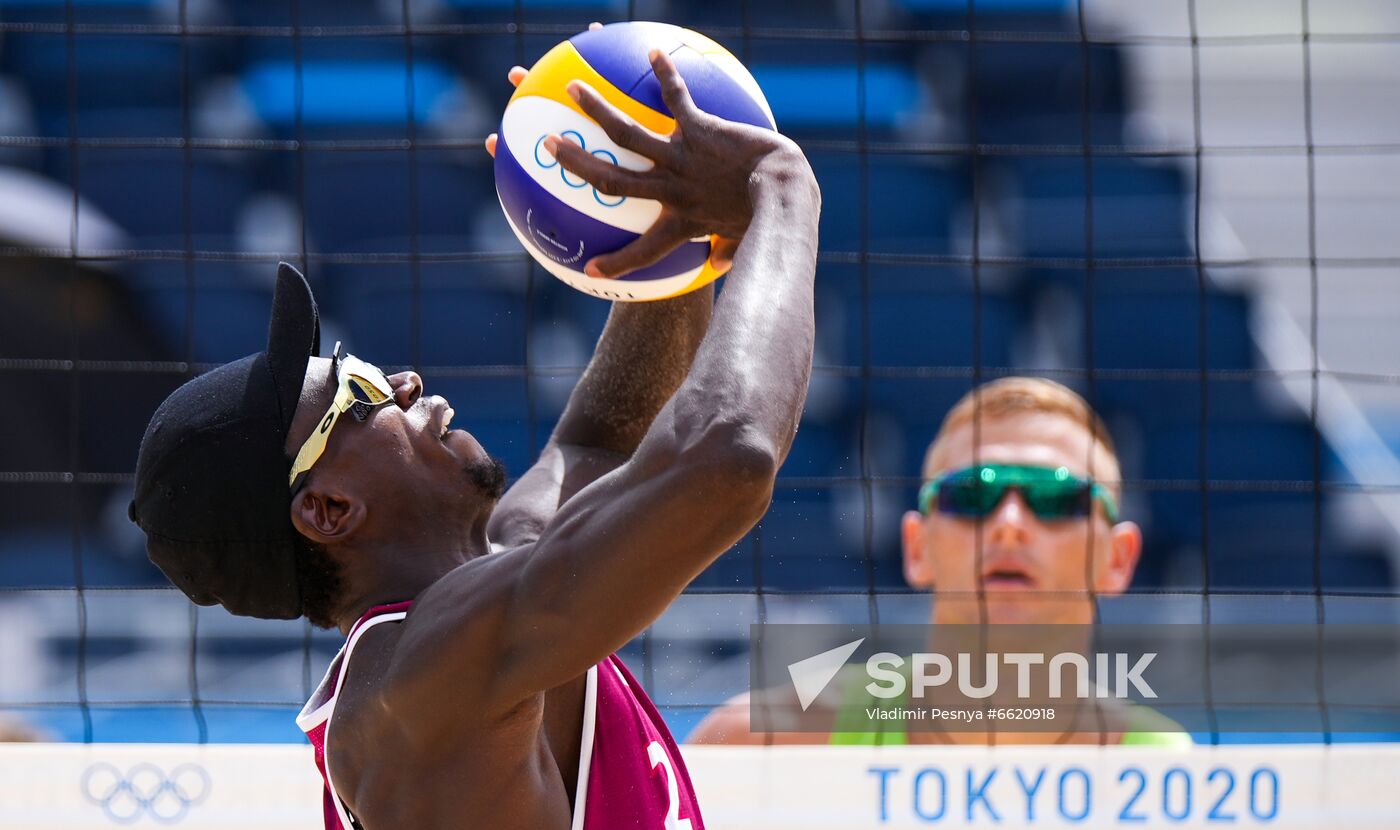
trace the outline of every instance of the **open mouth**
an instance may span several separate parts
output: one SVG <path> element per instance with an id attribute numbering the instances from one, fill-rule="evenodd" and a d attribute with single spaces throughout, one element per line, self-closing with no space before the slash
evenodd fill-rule
<path id="1" fill-rule="evenodd" d="M 1034 587 L 1034 582 L 1029 573 L 1019 567 L 1008 565 L 999 565 L 983 571 L 983 586 L 989 590 L 1020 590 Z"/>
<path id="2" fill-rule="evenodd" d="M 450 430 L 451 423 L 456 411 L 444 401 L 437 409 L 436 414 L 436 420 L 439 438 L 444 439 Z"/>

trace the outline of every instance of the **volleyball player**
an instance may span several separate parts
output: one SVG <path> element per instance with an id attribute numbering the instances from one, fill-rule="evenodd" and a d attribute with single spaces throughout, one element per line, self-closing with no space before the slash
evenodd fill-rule
<path id="1" fill-rule="evenodd" d="M 142 443 L 131 515 L 147 534 L 149 556 L 195 602 L 261 618 L 296 618 L 337 627 L 349 638 L 299 720 L 311 737 L 326 785 L 325 818 L 329 828 L 703 828 L 681 755 L 653 706 L 613 652 L 644 630 L 706 566 L 744 534 L 766 510 L 777 470 L 789 448 L 807 389 L 813 337 L 812 297 L 819 195 L 810 167 L 795 145 L 771 132 L 725 122 L 697 111 L 670 59 L 656 51 L 652 63 L 678 127 L 667 140 L 636 131 L 588 88 L 577 89 L 581 105 L 620 144 L 657 162 L 648 173 L 620 172 L 554 136 L 546 144 L 566 167 L 607 194 L 659 198 L 664 208 L 656 226 L 619 254 L 595 259 L 589 268 L 612 277 L 656 260 L 678 243 L 711 232 L 739 241 L 723 296 L 710 313 L 709 289 L 656 307 L 617 307 L 540 460 L 503 496 L 503 471 L 469 433 L 452 427 L 454 409 L 410 371 L 389 376 L 337 349 L 332 359 L 319 358 L 316 307 L 304 280 L 288 265 L 280 271 L 266 351 L 201 375 L 176 391 L 155 413 Z"/>
<path id="2" fill-rule="evenodd" d="M 1058 383 L 1039 378 L 1011 377 L 992 381 L 966 394 L 948 413 L 926 454 L 918 509 L 906 512 L 902 520 L 904 575 L 910 586 L 932 592 L 931 637 L 937 638 L 939 625 L 1080 626 L 1053 630 L 1086 635 L 1096 618 L 1095 597 L 1119 595 L 1128 589 L 1143 544 L 1139 527 L 1119 515 L 1121 471 L 1112 440 L 1102 420 L 1078 394 Z M 772 733 L 750 731 L 748 696 L 744 694 L 707 716 L 689 738 L 697 743 L 903 743 L 907 742 L 1189 744 L 1189 737 L 1171 720 L 1143 706 L 1111 706 L 1071 728 L 1025 732 L 1003 723 L 994 736 L 982 730 L 905 731 L 901 721 L 845 722 L 834 712 L 830 732 Z M 856 696 L 868 706 L 900 705 L 877 700 L 863 690 L 870 679 L 859 672 L 858 682 L 847 683 L 846 701 Z M 864 706 L 843 706 L 840 712 L 864 712 Z"/>

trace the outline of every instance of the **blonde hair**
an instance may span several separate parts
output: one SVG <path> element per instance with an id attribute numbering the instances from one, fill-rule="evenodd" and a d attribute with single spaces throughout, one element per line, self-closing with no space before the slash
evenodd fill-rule
<path id="1" fill-rule="evenodd" d="M 938 472 L 933 466 L 935 456 L 942 443 L 951 432 L 977 419 L 986 420 L 1020 414 L 1052 414 L 1064 416 L 1083 426 L 1112 461 L 1117 465 L 1117 454 L 1106 426 L 1101 418 L 1080 395 L 1062 384 L 1044 378 L 1026 377 L 1005 377 L 984 384 L 967 393 L 950 409 L 925 455 L 923 474 L 926 479 Z"/>

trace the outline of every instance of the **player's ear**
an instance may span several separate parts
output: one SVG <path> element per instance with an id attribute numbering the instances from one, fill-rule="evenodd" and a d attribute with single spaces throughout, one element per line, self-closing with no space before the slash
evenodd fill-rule
<path id="1" fill-rule="evenodd" d="M 1118 595 L 1124 593 L 1130 586 L 1142 548 L 1142 533 L 1136 522 L 1124 521 L 1112 526 L 1107 558 L 1101 569 L 1095 591 L 1105 595 Z"/>
<path id="2" fill-rule="evenodd" d="M 365 504 L 359 498 L 340 490 L 320 487 L 310 482 L 292 498 L 291 519 L 298 532 L 312 541 L 325 545 L 343 542 L 352 537 L 363 524 L 366 516 Z"/>
<path id="3" fill-rule="evenodd" d="M 925 543 L 923 531 L 923 516 L 917 511 L 905 511 L 902 519 L 901 526 L 904 572 L 906 581 L 911 587 L 919 589 L 932 589 L 934 581 L 933 564 Z"/>

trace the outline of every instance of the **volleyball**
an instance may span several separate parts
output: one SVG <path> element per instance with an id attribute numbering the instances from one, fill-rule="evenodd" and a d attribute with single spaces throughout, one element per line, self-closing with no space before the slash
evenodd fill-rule
<path id="1" fill-rule="evenodd" d="M 497 194 L 509 225 L 526 250 L 551 274 L 580 291 L 614 301 L 651 301 L 677 296 L 704 286 L 723 274 L 711 260 L 712 238 L 698 238 L 684 244 L 654 264 L 615 279 L 594 278 L 583 273 L 587 260 L 622 248 L 645 232 L 661 213 L 658 201 L 604 194 L 566 169 L 545 150 L 544 139 L 552 133 L 574 142 L 594 156 L 631 170 L 649 170 L 653 162 L 616 145 L 565 91 L 571 80 L 583 81 L 640 126 L 660 136 L 669 135 L 675 126 L 649 62 L 650 49 L 663 49 L 676 64 L 698 108 L 720 118 L 776 130 L 771 109 L 756 81 L 736 57 L 714 40 L 684 27 L 651 22 L 627 22 L 609 25 L 577 35 L 551 49 L 534 66 L 508 102 L 500 127 L 494 166 Z"/>

